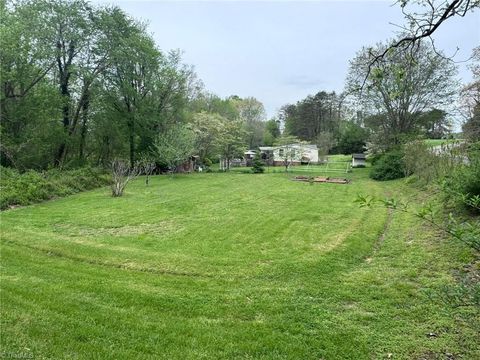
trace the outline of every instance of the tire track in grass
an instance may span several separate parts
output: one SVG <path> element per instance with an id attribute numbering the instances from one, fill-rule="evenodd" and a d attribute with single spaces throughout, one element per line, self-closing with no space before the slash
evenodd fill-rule
<path id="1" fill-rule="evenodd" d="M 53 249 L 47 249 L 40 247 L 27 244 L 23 244 L 12 240 L 3 241 L 5 245 L 9 244 L 33 250 L 44 254 L 47 256 L 52 256 L 86 264 L 94 265 L 124 270 L 133 271 L 163 275 L 168 275 L 198 277 L 213 277 L 212 275 L 193 272 L 176 271 L 149 267 L 145 267 L 131 266 L 131 264 L 123 263 L 116 263 L 92 259 L 69 254 Z"/>
<path id="2" fill-rule="evenodd" d="M 376 254 L 381 248 L 385 240 L 387 234 L 389 230 L 393 217 L 393 210 L 389 208 L 388 210 L 387 208 L 387 217 L 385 221 L 384 226 L 380 234 L 377 238 L 373 245 L 372 252 L 369 256 L 365 258 L 365 262 L 369 264 L 373 259 L 373 258 Z"/>

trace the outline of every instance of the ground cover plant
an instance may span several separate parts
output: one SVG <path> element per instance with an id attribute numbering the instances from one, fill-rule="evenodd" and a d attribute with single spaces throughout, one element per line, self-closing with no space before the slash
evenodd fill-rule
<path id="1" fill-rule="evenodd" d="M 40 172 L 32 170 L 22 173 L 10 168 L 1 167 L 0 172 L 0 209 L 3 210 L 12 206 L 17 206 L 26 205 L 58 197 L 69 195 L 83 191 L 107 185 L 110 181 L 110 177 L 103 171 L 90 168 L 83 168 L 61 171 L 56 169 Z"/>
<path id="2" fill-rule="evenodd" d="M 151 177 L 148 187 L 141 178 L 132 182 L 121 198 L 112 198 L 108 187 L 2 213 L 1 346 L 10 352 L 27 354 L 39 358 L 117 359 L 154 358 L 178 359 L 221 358 L 308 359 L 354 359 L 477 358 L 480 352 L 476 339 L 478 313 L 470 307 L 453 308 L 434 297 L 436 291 L 455 282 L 455 273 L 472 260 L 471 250 L 448 240 L 407 213 L 390 212 L 384 208 L 360 209 L 354 200 L 360 192 L 377 197 L 393 196 L 420 207 L 421 195 L 402 181 L 376 182 L 368 178 L 368 169 L 355 169 L 347 175 L 353 182 L 347 185 L 301 183 L 290 180 L 291 174 L 277 173 L 255 174 L 217 173 Z"/>

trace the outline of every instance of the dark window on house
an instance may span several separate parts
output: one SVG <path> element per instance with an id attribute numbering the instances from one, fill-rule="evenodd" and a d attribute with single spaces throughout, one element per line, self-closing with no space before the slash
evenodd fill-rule
<path id="1" fill-rule="evenodd" d="M 284 156 L 284 149 L 282 148 L 280 149 L 279 150 L 279 156 L 282 157 Z"/>

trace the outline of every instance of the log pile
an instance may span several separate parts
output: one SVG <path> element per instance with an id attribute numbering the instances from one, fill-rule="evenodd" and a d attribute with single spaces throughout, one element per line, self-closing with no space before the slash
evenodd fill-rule
<path id="1" fill-rule="evenodd" d="M 301 175 L 293 178 L 292 180 L 297 181 L 310 182 L 325 183 L 346 184 L 350 183 L 350 180 L 345 178 L 341 178 L 323 177 L 320 176 L 312 177 Z"/>

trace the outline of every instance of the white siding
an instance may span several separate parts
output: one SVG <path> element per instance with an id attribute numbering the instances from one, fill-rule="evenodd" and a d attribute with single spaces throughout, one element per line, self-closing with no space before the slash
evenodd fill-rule
<path id="1" fill-rule="evenodd" d="M 366 165 L 366 161 L 363 159 L 352 159 L 352 167 L 359 166 L 364 166 Z"/>
<path id="2" fill-rule="evenodd" d="M 317 163 L 319 158 L 318 157 L 318 149 L 311 147 L 304 147 L 299 145 L 290 146 L 286 147 L 286 146 L 275 148 L 273 151 L 274 161 L 284 161 L 284 155 L 281 155 L 282 151 L 294 151 L 294 156 L 292 157 L 294 162 L 300 162 L 303 157 L 309 158 L 311 163 Z"/>

